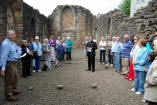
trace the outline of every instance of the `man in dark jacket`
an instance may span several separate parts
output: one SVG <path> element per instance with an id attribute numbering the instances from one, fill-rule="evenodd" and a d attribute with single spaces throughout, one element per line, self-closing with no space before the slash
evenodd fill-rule
<path id="1" fill-rule="evenodd" d="M 93 35 L 92 37 L 91 35 L 90 40 L 87 44 L 86 49 L 87 49 L 88 63 L 88 69 L 85 71 L 91 71 L 91 66 L 92 68 L 92 72 L 95 72 L 95 54 L 96 56 L 95 51 L 97 49 L 97 45 L 96 42 L 93 41 Z"/>

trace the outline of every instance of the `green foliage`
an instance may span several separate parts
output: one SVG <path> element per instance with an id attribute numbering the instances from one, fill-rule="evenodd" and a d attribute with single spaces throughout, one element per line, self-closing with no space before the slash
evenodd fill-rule
<path id="1" fill-rule="evenodd" d="M 131 1 L 132 0 L 123 0 L 121 4 L 119 5 L 119 9 L 127 15 L 129 16 L 130 15 Z"/>

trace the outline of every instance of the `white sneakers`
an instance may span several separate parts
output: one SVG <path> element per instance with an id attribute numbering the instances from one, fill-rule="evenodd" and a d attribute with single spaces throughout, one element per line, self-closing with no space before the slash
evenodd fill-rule
<path id="1" fill-rule="evenodd" d="M 35 70 L 31 71 L 34 73 L 37 71 Z M 41 70 L 38 70 L 38 72 L 41 72 Z"/>
<path id="2" fill-rule="evenodd" d="M 139 95 L 144 94 L 142 92 L 138 91 L 137 90 L 136 94 Z"/>
<path id="3" fill-rule="evenodd" d="M 142 95 L 143 93 L 139 91 L 137 91 L 137 93 L 136 91 L 133 87 L 131 90 L 133 92 L 136 92 L 136 94 L 137 95 Z"/>
<path id="4" fill-rule="evenodd" d="M 104 62 L 103 64 L 105 64 Z"/>
<path id="5" fill-rule="evenodd" d="M 113 66 L 113 64 L 109 65 L 112 66 Z"/>
<path id="6" fill-rule="evenodd" d="M 108 66 L 109 64 L 110 63 L 105 64 Z"/>
<path id="7" fill-rule="evenodd" d="M 133 88 L 130 90 L 133 92 L 137 91 Z"/>

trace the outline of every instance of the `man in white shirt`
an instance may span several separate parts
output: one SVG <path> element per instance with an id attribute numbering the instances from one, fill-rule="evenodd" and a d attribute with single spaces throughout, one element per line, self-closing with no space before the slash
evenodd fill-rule
<path id="1" fill-rule="evenodd" d="M 104 64 L 105 64 L 105 60 L 106 48 L 106 42 L 104 37 L 101 37 L 101 40 L 99 44 L 100 50 L 100 57 L 99 64 L 103 63 Z"/>
<path id="2" fill-rule="evenodd" d="M 108 41 L 107 45 L 108 49 L 108 61 L 107 65 L 109 65 L 113 64 L 111 51 L 112 45 L 112 36 L 110 36 L 112 35 L 108 36 Z"/>
<path id="3" fill-rule="evenodd" d="M 117 37 L 113 36 L 112 41 L 112 46 L 111 51 L 113 64 L 111 64 L 111 66 L 115 66 L 115 64 L 114 60 L 115 62 L 114 58 L 115 48 L 116 38 Z"/>

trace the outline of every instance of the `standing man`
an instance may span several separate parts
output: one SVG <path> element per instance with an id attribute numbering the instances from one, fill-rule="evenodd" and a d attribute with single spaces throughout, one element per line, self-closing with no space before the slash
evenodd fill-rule
<path id="1" fill-rule="evenodd" d="M 120 41 L 120 37 L 116 37 L 115 49 L 114 58 L 115 62 L 114 60 L 115 64 L 115 70 L 113 71 L 120 73 L 121 65 L 120 61 L 121 63 L 121 53 L 122 43 Z"/>
<path id="2" fill-rule="evenodd" d="M 109 66 L 115 66 L 115 55 L 114 57 L 115 49 L 116 37 L 114 36 L 113 35 L 112 42 L 111 54 L 112 56 L 112 64 Z"/>
<path id="3" fill-rule="evenodd" d="M 95 51 L 97 49 L 97 45 L 96 42 L 93 41 L 93 35 L 92 37 L 91 35 L 90 40 L 87 44 L 86 50 L 87 49 L 88 63 L 88 69 L 85 71 L 91 71 L 91 66 L 92 68 L 92 72 L 95 72 L 95 54 L 96 56 Z"/>
<path id="4" fill-rule="evenodd" d="M 129 40 L 129 36 L 130 35 L 126 34 L 124 36 L 124 42 L 122 46 L 122 55 L 121 53 L 122 59 L 122 75 L 127 75 L 129 71 L 130 61 L 130 53 L 133 46 L 132 42 L 130 41 Z"/>
<path id="5" fill-rule="evenodd" d="M 40 42 L 39 41 L 39 36 L 37 36 L 36 35 L 35 40 L 33 43 L 33 54 L 35 61 L 35 67 L 33 71 L 34 72 L 39 71 L 37 72 L 41 72 L 40 67 L 40 61 L 42 54 L 42 46 Z"/>
<path id="6" fill-rule="evenodd" d="M 20 54 L 22 53 L 19 52 L 20 50 L 14 42 L 16 38 L 16 35 L 14 31 L 12 30 L 8 30 L 7 33 L 7 38 L 2 42 L 1 49 L 4 49 L 2 50 L 1 51 L 1 63 L 2 67 L 1 70 L 1 74 L 4 78 L 4 83 L 5 95 L 6 99 L 10 101 L 15 101 L 19 99 L 13 95 L 19 94 L 22 93 L 18 90 L 17 89 L 18 77 L 17 66 L 17 62 L 20 57 Z"/>
<path id="7" fill-rule="evenodd" d="M 112 59 L 111 49 L 112 47 L 112 37 L 111 34 L 108 38 L 108 44 L 107 42 L 108 50 L 108 61 L 107 65 L 109 65 L 113 64 Z"/>

